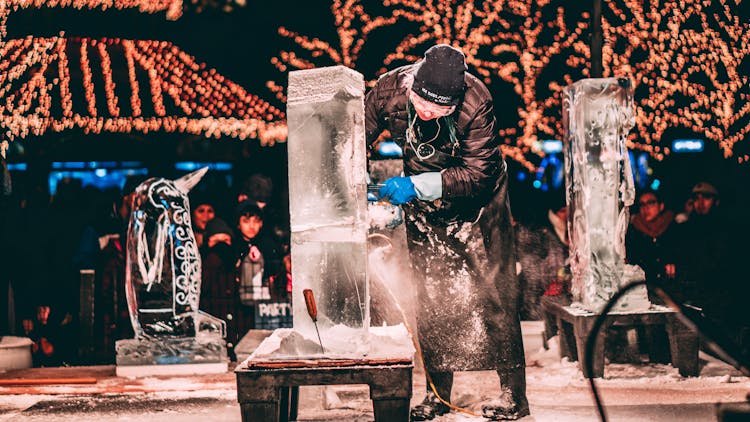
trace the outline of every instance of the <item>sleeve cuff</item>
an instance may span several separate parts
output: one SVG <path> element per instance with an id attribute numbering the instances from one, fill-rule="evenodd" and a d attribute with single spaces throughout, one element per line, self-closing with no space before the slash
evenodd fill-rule
<path id="1" fill-rule="evenodd" d="M 442 180 L 440 172 L 429 172 L 411 176 L 410 175 L 418 199 L 423 200 L 431 201 L 442 197 Z"/>

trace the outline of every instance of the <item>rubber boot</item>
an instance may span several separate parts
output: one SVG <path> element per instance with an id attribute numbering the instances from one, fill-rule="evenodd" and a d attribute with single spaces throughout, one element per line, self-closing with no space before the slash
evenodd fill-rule
<path id="1" fill-rule="evenodd" d="M 423 401 L 418 405 L 411 409 L 410 416 L 410 421 L 420 421 L 431 420 L 436 417 L 450 412 L 450 408 L 446 405 L 439 401 L 433 392 L 429 384 L 430 379 L 427 379 L 427 393 Z M 440 397 L 447 402 L 450 402 L 450 396 L 452 388 L 453 378 L 453 373 L 449 372 L 445 373 L 431 373 L 430 376 Z"/>
<path id="2" fill-rule="evenodd" d="M 491 420 L 517 420 L 530 414 L 528 402 L 526 396 L 526 388 L 525 367 L 508 370 L 498 370 L 501 387 L 501 397 L 495 402 L 486 404 L 482 406 L 482 415 Z"/>

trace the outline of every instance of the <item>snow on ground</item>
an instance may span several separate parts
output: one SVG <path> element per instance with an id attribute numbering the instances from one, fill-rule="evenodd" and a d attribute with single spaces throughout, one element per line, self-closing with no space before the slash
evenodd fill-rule
<path id="1" fill-rule="evenodd" d="M 61 422 L 143 421 L 165 422 L 210 421 L 241 421 L 232 373 L 218 377 L 153 377 L 133 379 L 103 378 L 95 385 L 50 386 L 34 390 L 35 394 L 11 394 L 8 388 L 0 387 L 0 421 Z M 604 378 L 596 381 L 611 421 L 672 421 L 691 422 L 716 420 L 714 403 L 741 403 L 750 389 L 750 380 L 728 365 L 701 353 L 701 377 L 683 378 L 670 365 L 648 364 L 606 364 Z M 537 421 L 571 422 L 598 421 L 587 379 L 582 376 L 577 363 L 560 360 L 555 337 L 549 341 L 550 350 L 543 350 L 540 340 L 526 337 L 528 395 L 532 413 L 524 422 Z M 301 387 L 299 421 L 372 421 L 373 417 L 368 388 L 364 386 L 339 385 L 324 387 Z M 479 413 L 482 404 L 496 398 L 499 393 L 498 379 L 494 371 L 456 373 L 452 400 L 454 404 Z M 421 364 L 414 371 L 413 405 L 422 400 L 426 388 Z M 454 412 L 436 419 L 436 422 L 480 421 L 484 418 Z"/>

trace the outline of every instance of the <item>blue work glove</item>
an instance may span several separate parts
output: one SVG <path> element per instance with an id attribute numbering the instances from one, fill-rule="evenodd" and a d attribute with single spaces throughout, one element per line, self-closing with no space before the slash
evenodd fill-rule
<path id="1" fill-rule="evenodd" d="M 416 198 L 417 194 L 415 190 L 414 185 L 410 177 L 398 176 L 385 180 L 384 185 L 379 191 L 379 197 L 382 199 L 388 199 L 391 204 L 398 205 L 406 203 Z"/>

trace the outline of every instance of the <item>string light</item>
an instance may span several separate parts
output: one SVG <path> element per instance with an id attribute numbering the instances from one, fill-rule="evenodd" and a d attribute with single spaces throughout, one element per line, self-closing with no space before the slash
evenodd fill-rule
<path id="1" fill-rule="evenodd" d="M 55 37 L 49 38 L 27 37 L 7 41 L 0 49 L 0 116 L 0 125 L 10 139 L 42 134 L 49 130 L 60 131 L 78 127 L 89 133 L 114 132 L 120 133 L 161 131 L 187 133 L 217 138 L 225 136 L 243 139 L 258 138 L 263 146 L 286 140 L 286 127 L 283 123 L 284 113 L 216 72 L 169 42 Z M 127 81 L 132 116 L 122 116 L 111 64 L 111 55 L 124 55 L 128 68 L 121 79 Z M 70 52 L 77 50 L 85 99 L 73 98 L 70 87 Z M 154 115 L 145 115 L 140 98 L 151 98 Z M 94 55 L 101 65 L 102 75 L 93 75 L 90 60 Z M 137 76 L 140 72 L 148 75 L 148 87 L 139 86 Z M 94 86 L 101 87 L 106 96 L 103 100 L 96 98 Z M 51 116 L 52 109 L 62 109 L 62 116 Z"/>
<path id="2" fill-rule="evenodd" d="M 0 46 L 7 37 L 7 18 L 12 11 L 25 8 L 37 8 L 46 7 L 50 8 L 61 7 L 72 7 L 80 10 L 85 8 L 106 10 L 110 8 L 121 10 L 134 8 L 145 13 L 155 13 L 166 11 L 166 15 L 167 19 L 174 20 L 178 19 L 182 14 L 183 4 L 182 0 L 0 0 Z"/>
<path id="3" fill-rule="evenodd" d="M 525 157 L 529 152 L 542 155 L 537 138 L 547 139 L 557 136 L 555 120 L 561 106 L 561 98 L 556 95 L 541 99 L 536 98 L 537 84 L 542 83 L 541 73 L 549 66 L 549 57 L 564 53 L 585 62 L 584 54 L 574 49 L 574 44 L 581 38 L 583 23 L 575 30 L 568 28 L 562 7 L 549 8 L 549 1 L 514 1 L 498 0 L 489 2 L 440 0 L 433 2 L 418 3 L 410 0 L 386 0 L 387 15 L 373 16 L 365 12 L 361 1 L 351 0 L 345 3 L 333 2 L 332 11 L 337 20 L 339 43 L 338 49 L 316 38 L 309 38 L 284 28 L 279 29 L 280 35 L 291 39 L 303 49 L 312 53 L 302 58 L 292 52 L 283 52 L 271 61 L 281 71 L 291 68 L 313 68 L 313 60 L 307 56 L 323 55 L 327 60 L 348 66 L 355 66 L 360 53 L 368 38 L 378 29 L 391 28 L 400 24 L 419 25 L 416 34 L 407 34 L 396 43 L 395 49 L 384 57 L 383 66 L 376 74 L 381 74 L 398 62 L 414 62 L 420 59 L 425 46 L 440 43 L 446 43 L 462 49 L 473 72 L 482 78 L 486 84 L 509 83 L 523 104 L 517 110 L 520 122 L 512 126 L 499 128 L 503 153 L 531 169 L 536 166 Z M 552 41 L 548 45 L 538 41 L 545 36 Z M 273 89 L 278 98 L 283 98 L 279 89 Z M 549 13 L 543 18 L 543 12 L 551 11 L 553 19 L 549 19 Z M 557 85 L 564 84 L 562 78 Z M 374 84 L 375 78 L 368 83 Z"/>
<path id="4" fill-rule="evenodd" d="M 750 130 L 750 75 L 742 67 L 750 52 L 750 22 L 742 20 L 731 12 L 740 5 L 730 6 L 730 1 L 662 1 L 645 8 L 643 1 L 625 0 L 620 8 L 612 3 L 603 23 L 604 36 L 613 41 L 604 46 L 605 75 L 630 77 L 634 82 L 636 94 L 648 92 L 648 95 L 636 95 L 637 130 L 630 138 L 633 147 L 644 150 L 659 158 L 669 153 L 669 147 L 658 145 L 666 130 L 677 127 L 687 128 L 717 143 L 725 158 L 735 155 L 734 147 Z M 741 163 L 748 160 L 748 154 L 737 154 L 736 160 Z"/>
<path id="5" fill-rule="evenodd" d="M 589 14 L 585 11 L 576 16 L 548 0 L 506 0 L 484 1 L 437 0 L 423 3 L 410 0 L 385 0 L 382 15 L 376 16 L 365 11 L 364 0 L 333 1 L 331 10 L 336 22 L 336 44 L 301 34 L 283 27 L 278 30 L 280 35 L 293 41 L 297 48 L 293 51 L 282 51 L 271 61 L 280 72 L 334 64 L 357 67 L 364 44 L 379 29 L 397 39 L 395 48 L 383 58 L 384 66 L 375 73 L 380 74 L 397 63 L 418 61 L 425 47 L 437 43 L 447 43 L 462 49 L 472 70 L 488 84 L 510 84 L 518 98 L 504 103 L 517 103 L 518 122 L 498 129 L 504 154 L 533 170 L 542 152 L 539 139 L 563 137 L 560 93 L 563 87 L 589 74 Z M 604 58 L 605 76 L 630 77 L 636 84 L 637 127 L 629 140 L 629 146 L 645 150 L 659 160 L 669 153 L 669 147 L 659 145 L 665 130 L 670 127 L 684 127 L 717 141 L 727 157 L 732 155 L 732 147 L 750 131 L 748 79 L 739 69 L 750 47 L 750 24 L 731 14 L 730 0 L 692 0 L 651 2 L 647 13 L 639 0 L 608 1 L 603 26 L 605 38 Z M 283 86 L 270 80 L 266 85 L 281 101 L 285 101 Z M 691 76 L 705 75 L 708 83 L 692 82 Z M 411 28 L 418 25 L 416 33 L 399 32 L 398 27 Z M 690 28 L 689 22 L 700 21 L 700 28 Z M 711 14 L 707 9 L 710 4 L 718 5 Z M 749 161 L 746 154 L 737 161 Z M 722 63 L 726 70 L 719 76 Z M 557 66 L 550 72 L 551 62 Z M 367 83 L 372 87 L 374 78 Z"/>
<path id="6" fill-rule="evenodd" d="M 96 99 L 94 93 L 94 86 L 92 80 L 92 74 L 87 52 L 88 50 L 88 40 L 82 39 L 80 47 L 80 61 L 86 100 L 88 112 L 90 116 L 95 117 L 97 116 Z"/>

